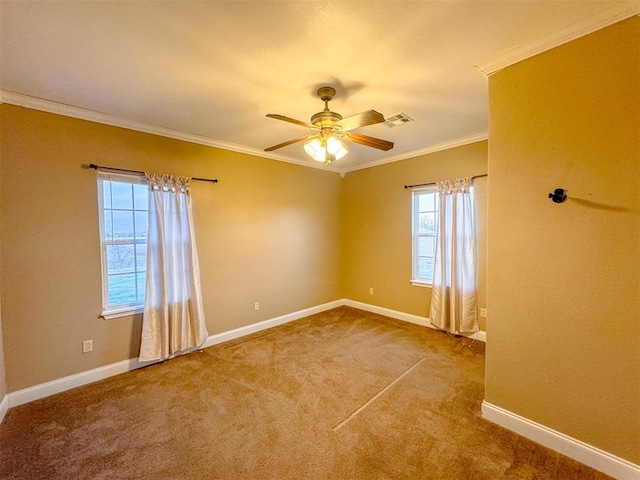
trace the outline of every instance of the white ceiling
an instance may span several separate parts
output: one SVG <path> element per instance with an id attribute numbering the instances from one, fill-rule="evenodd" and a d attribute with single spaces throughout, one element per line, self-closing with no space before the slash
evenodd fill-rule
<path id="1" fill-rule="evenodd" d="M 314 93 L 319 86 L 330 85 L 338 91 L 329 107 L 347 117 L 373 107 L 387 117 L 402 111 L 416 121 L 393 128 L 379 124 L 356 130 L 360 133 L 396 142 L 388 153 L 349 142 L 349 155 L 329 166 L 330 170 L 349 171 L 487 137 L 488 126 L 487 78 L 474 65 L 489 73 L 506 65 L 639 12 L 639 1 L 541 1 L 257 1 L 1 1 L 0 6 L 0 84 L 2 101 L 88 118 L 260 155 L 264 148 L 308 133 L 303 127 L 264 117 L 271 112 L 306 121 L 324 106 Z M 320 167 L 304 153 L 302 142 L 263 156 Z"/>

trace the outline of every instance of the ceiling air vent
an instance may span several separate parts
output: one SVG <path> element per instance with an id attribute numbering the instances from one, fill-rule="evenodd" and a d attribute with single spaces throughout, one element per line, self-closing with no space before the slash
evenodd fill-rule
<path id="1" fill-rule="evenodd" d="M 384 123 L 386 127 L 393 128 L 403 124 L 413 121 L 413 119 L 406 114 L 402 112 L 396 114 L 386 118 Z"/>

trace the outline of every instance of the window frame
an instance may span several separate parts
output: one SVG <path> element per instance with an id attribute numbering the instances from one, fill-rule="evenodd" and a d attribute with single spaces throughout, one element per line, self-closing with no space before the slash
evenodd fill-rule
<path id="1" fill-rule="evenodd" d="M 98 190 L 99 239 L 100 243 L 101 261 L 102 305 L 101 316 L 106 319 L 111 319 L 144 312 L 144 297 L 139 301 L 125 303 L 112 306 L 109 303 L 109 272 L 107 247 L 114 244 L 114 239 L 109 240 L 105 238 L 105 217 L 104 194 L 104 182 L 110 181 L 135 185 L 149 185 L 145 177 L 137 174 L 111 173 L 107 172 L 98 172 L 97 180 Z M 117 241 L 115 244 L 128 245 L 147 244 L 147 239 L 143 242 L 134 237 L 133 241 Z M 133 218 L 135 232 L 135 212 L 140 210 L 136 210 L 135 199 L 131 198 L 133 202 L 131 211 L 134 212 Z M 149 207 L 149 195 L 147 192 L 147 212 Z M 137 267 L 133 267 L 137 283 Z M 137 260 L 134 252 L 134 265 L 136 265 Z"/>
<path id="2" fill-rule="evenodd" d="M 433 283 L 433 274 L 431 279 L 418 276 L 419 268 L 419 240 L 423 237 L 432 237 L 434 240 L 434 260 L 435 258 L 435 244 L 437 236 L 439 211 L 439 202 L 438 189 L 436 185 L 431 185 L 421 188 L 412 190 L 412 211 L 411 215 L 412 231 L 412 248 L 411 252 L 412 256 L 412 270 L 410 284 L 417 286 L 431 288 Z M 436 217 L 436 226 L 434 234 L 420 234 L 418 225 L 420 212 L 419 207 L 419 196 L 426 194 L 434 195 L 435 208 L 434 212 Z"/>

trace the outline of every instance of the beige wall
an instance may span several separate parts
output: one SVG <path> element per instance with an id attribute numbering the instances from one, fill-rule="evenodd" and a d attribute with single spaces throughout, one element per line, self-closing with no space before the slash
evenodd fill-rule
<path id="1" fill-rule="evenodd" d="M 510 67 L 490 77 L 489 216 L 488 307 L 486 374 L 486 401 L 633 462 L 640 463 L 640 46 L 640 17 L 635 17 Z M 546 195 L 558 186 L 567 189 L 569 198 L 564 204 L 553 204 Z"/>
<path id="2" fill-rule="evenodd" d="M 217 149 L 3 104 L 1 108 L 3 161 L 1 175 L 2 287 L 2 314 L 7 388 L 9 392 L 137 356 L 141 316 L 105 320 L 98 317 L 101 310 L 101 286 L 96 171 L 81 168 L 81 164 L 95 163 L 131 169 L 169 172 L 220 179 L 217 185 L 195 181 L 193 187 L 196 236 L 200 254 L 202 287 L 209 334 L 213 334 L 339 299 L 339 201 L 340 177 L 333 173 Z M 93 338 L 94 352 L 81 354 L 81 341 Z M 255 313 L 253 306 L 259 300 L 261 309 Z"/>
<path id="3" fill-rule="evenodd" d="M 411 190 L 402 188 L 408 184 L 419 184 L 471 175 L 485 174 L 487 170 L 487 142 L 483 141 L 460 147 L 348 173 L 343 180 L 342 197 L 342 255 L 341 284 L 344 297 L 354 300 L 421 316 L 428 316 L 431 289 L 410 284 L 412 267 L 411 262 L 412 235 L 411 212 Z M 486 197 L 486 178 L 476 179 L 476 189 L 479 219 L 480 243 L 479 306 L 485 307 Z M 369 294 L 369 288 L 374 288 L 374 295 Z M 480 319 L 483 328 L 484 319 Z"/>

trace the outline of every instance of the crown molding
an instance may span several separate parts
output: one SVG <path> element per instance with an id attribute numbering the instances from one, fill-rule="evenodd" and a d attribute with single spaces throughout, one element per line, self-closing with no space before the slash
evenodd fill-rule
<path id="1" fill-rule="evenodd" d="M 214 139 L 200 135 L 180 131 L 142 122 L 132 120 L 70 105 L 8 91 L 0 90 L 0 96 L 1 102 L 18 106 L 61 115 L 141 132 L 189 142 L 244 154 L 266 158 L 318 169 L 327 170 L 325 164 L 311 163 L 253 148 Z M 331 169 L 334 173 L 338 173 L 335 169 Z"/>
<path id="2" fill-rule="evenodd" d="M 235 152 L 289 163 L 339 174 L 343 177 L 346 173 L 444 150 L 488 139 L 487 131 L 462 138 L 402 153 L 348 169 L 341 169 L 333 165 L 328 167 L 318 162 L 309 162 L 257 149 L 218 140 L 203 136 L 180 131 L 142 122 L 132 120 L 78 107 L 0 89 L 0 96 L 1 102 L 13 105 L 98 123 L 165 137 Z"/>
<path id="3" fill-rule="evenodd" d="M 467 136 L 422 148 L 401 153 L 362 165 L 359 165 L 349 169 L 342 169 L 337 171 L 343 176 L 347 173 L 403 160 L 454 148 L 481 141 L 488 139 L 488 132 L 481 132 Z"/>
<path id="4" fill-rule="evenodd" d="M 633 16 L 640 14 L 640 3 L 621 2 L 615 6 L 606 8 L 578 22 L 544 37 L 538 38 L 530 42 L 511 48 L 478 63 L 474 66 L 484 75 L 489 76 L 509 66 L 584 36 Z"/>

